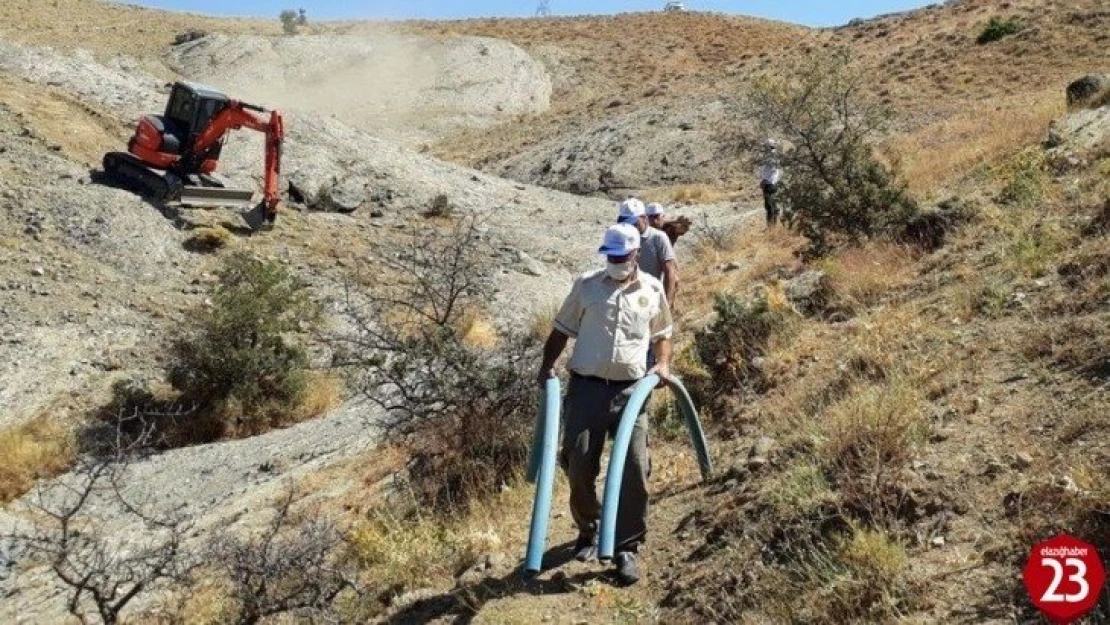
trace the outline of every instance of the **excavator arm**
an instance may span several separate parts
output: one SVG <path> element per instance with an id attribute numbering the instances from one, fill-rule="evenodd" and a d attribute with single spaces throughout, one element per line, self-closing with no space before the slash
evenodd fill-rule
<path id="1" fill-rule="evenodd" d="M 265 134 L 264 181 L 263 187 L 264 199 L 260 206 L 264 211 L 264 217 L 267 222 L 273 222 L 280 200 L 278 188 L 284 135 L 283 119 L 280 112 L 254 105 L 232 100 L 224 109 L 215 115 L 196 138 L 186 157 L 202 161 L 209 150 L 219 144 L 228 131 L 245 127 Z"/>

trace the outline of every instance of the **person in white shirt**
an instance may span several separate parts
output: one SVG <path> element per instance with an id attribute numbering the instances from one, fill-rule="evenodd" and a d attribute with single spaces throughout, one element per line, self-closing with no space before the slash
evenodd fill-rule
<path id="1" fill-rule="evenodd" d="M 628 223 L 609 226 L 598 252 L 606 257 L 606 267 L 578 276 L 553 322 L 553 328 L 545 344 L 538 379 L 541 385 L 555 375 L 555 364 L 570 339 L 575 341 L 568 365 L 570 380 L 564 403 L 564 435 L 560 457 L 570 485 L 570 508 L 580 533 L 575 545 L 575 557 L 583 562 L 595 556 L 595 543 L 601 506 L 595 490 L 605 439 L 614 435 L 636 381 L 652 373 L 667 381 L 670 377 L 672 320 L 662 283 L 637 266 L 641 240 L 639 232 Z M 636 555 L 645 538 L 648 503 L 648 418 L 642 406 L 630 442 L 619 500 L 616 531 L 616 563 L 618 577 L 627 584 L 635 583 L 639 577 Z M 658 355 L 658 363 L 649 368 L 646 363 L 649 346 Z"/>
<path id="2" fill-rule="evenodd" d="M 776 198 L 783 175 L 778 143 L 775 139 L 768 139 L 764 145 L 764 156 L 760 176 L 760 185 L 763 195 L 767 223 L 770 227 L 778 222 L 780 213 Z"/>

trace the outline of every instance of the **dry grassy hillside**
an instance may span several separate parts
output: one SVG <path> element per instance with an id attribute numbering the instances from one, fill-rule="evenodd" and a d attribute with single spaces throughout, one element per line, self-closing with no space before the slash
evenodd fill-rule
<path id="1" fill-rule="evenodd" d="M 439 143 L 434 150 L 447 158 L 482 167 L 553 136 L 643 107 L 672 106 L 700 96 L 740 96 L 752 77 L 778 70 L 790 58 L 848 48 L 859 66 L 871 80 L 871 89 L 899 115 L 899 131 L 891 147 L 904 158 L 914 188 L 925 193 L 949 175 L 1033 138 L 1059 109 L 1059 89 L 1077 75 L 1107 66 L 1110 14 L 1099 1 L 1022 0 L 1002 3 L 988 0 L 968 0 L 875 19 L 835 29 L 808 29 L 781 23 L 705 14 L 644 14 L 547 20 L 474 20 L 409 26 L 425 32 L 472 34 L 505 38 L 544 58 L 555 68 L 556 90 L 549 113 L 503 125 L 494 131 L 468 134 Z M 1016 35 L 986 46 L 975 41 L 993 16 L 1019 19 L 1025 28 Z"/>
<path id="2" fill-rule="evenodd" d="M 272 20 L 260 20 L 216 18 L 197 14 L 164 12 L 126 4 L 104 2 L 97 0 L 11 0 L 0 5 L 0 34 L 4 40 L 27 45 L 46 45 L 62 50 L 85 49 L 101 55 L 123 54 L 146 60 L 158 60 L 177 35 L 190 29 L 213 30 L 230 33 L 280 34 L 281 28 L 276 18 Z"/>

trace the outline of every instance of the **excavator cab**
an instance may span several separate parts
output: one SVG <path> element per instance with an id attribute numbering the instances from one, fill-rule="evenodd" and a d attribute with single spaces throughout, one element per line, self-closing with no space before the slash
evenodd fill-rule
<path id="1" fill-rule="evenodd" d="M 196 136 L 208 126 L 213 117 L 228 105 L 229 99 L 226 95 L 211 88 L 196 84 L 183 82 L 176 82 L 173 87 L 163 116 L 161 120 L 164 127 L 163 138 L 163 147 L 165 151 L 178 154 L 194 140 Z M 209 157 L 218 159 L 222 140 L 209 152 Z"/>

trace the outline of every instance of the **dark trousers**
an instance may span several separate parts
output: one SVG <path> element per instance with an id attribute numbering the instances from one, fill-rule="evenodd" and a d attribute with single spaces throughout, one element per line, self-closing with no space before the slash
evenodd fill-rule
<path id="1" fill-rule="evenodd" d="M 570 487 L 570 507 L 572 515 L 581 533 L 591 535 L 597 532 L 601 509 L 596 486 L 604 444 L 607 437 L 615 436 L 622 412 L 630 396 L 634 381 L 613 384 L 572 375 L 564 404 L 565 427 L 561 455 L 561 463 L 568 476 Z M 617 515 L 615 538 L 617 552 L 635 551 L 646 536 L 646 519 L 648 508 L 648 478 L 650 470 L 647 435 L 648 423 L 646 411 L 641 411 L 634 428 L 626 460 Z"/>
<path id="2" fill-rule="evenodd" d="M 777 223 L 779 218 L 779 210 L 776 195 L 778 190 L 776 185 L 764 182 L 761 186 L 763 193 L 764 204 L 767 222 L 768 225 L 773 225 Z"/>

